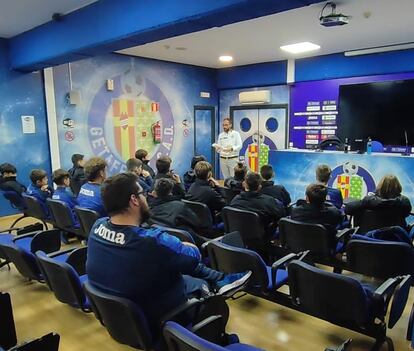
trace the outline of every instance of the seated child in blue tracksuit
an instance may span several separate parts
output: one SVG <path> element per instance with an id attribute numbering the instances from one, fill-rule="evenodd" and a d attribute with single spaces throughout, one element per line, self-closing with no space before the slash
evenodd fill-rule
<path id="1" fill-rule="evenodd" d="M 53 199 L 63 201 L 69 206 L 72 211 L 72 217 L 75 227 L 79 227 L 79 222 L 74 212 L 74 207 L 78 205 L 77 201 L 70 189 L 70 175 L 66 170 L 62 169 L 58 169 L 53 172 L 52 178 L 57 187 L 52 196 Z"/>
<path id="2" fill-rule="evenodd" d="M 39 169 L 33 169 L 30 174 L 31 183 L 28 187 L 26 191 L 27 194 L 36 198 L 39 202 L 47 216 L 47 217 L 51 218 L 50 217 L 49 211 L 46 204 L 46 199 L 51 197 L 53 193 L 53 189 L 48 185 L 48 177 L 46 171 Z"/>
<path id="3" fill-rule="evenodd" d="M 107 164 L 105 160 L 99 157 L 93 157 L 85 163 L 84 167 L 85 173 L 87 179 L 87 183 L 83 184 L 80 190 L 77 200 L 80 207 L 90 209 L 96 211 L 102 217 L 107 215 L 104 207 L 102 202 L 101 193 L 101 186 L 103 182 L 106 178 L 106 168 Z"/>
<path id="4" fill-rule="evenodd" d="M 141 160 L 134 158 L 130 158 L 126 163 L 128 173 L 129 172 L 135 173 L 136 174 L 138 178 L 137 179 L 138 183 L 142 188 L 144 192 L 144 193 L 148 193 L 153 187 L 153 180 L 149 172 L 143 169 L 143 163 Z"/>

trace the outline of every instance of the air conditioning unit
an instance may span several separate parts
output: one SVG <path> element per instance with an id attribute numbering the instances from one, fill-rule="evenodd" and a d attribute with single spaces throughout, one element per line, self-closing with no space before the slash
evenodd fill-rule
<path id="1" fill-rule="evenodd" d="M 243 92 L 239 93 L 239 98 L 240 104 L 265 104 L 270 103 L 271 99 L 271 91 L 269 90 L 260 90 L 258 91 L 251 91 Z"/>

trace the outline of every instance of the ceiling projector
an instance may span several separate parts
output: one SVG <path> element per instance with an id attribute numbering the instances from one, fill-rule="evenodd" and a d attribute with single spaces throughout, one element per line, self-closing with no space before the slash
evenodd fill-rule
<path id="1" fill-rule="evenodd" d="M 326 5 L 322 8 L 319 19 L 321 25 L 328 27 L 340 26 L 348 24 L 349 22 L 350 17 L 346 15 L 336 13 L 336 4 L 333 2 L 329 2 L 325 4 Z M 331 8 L 331 13 L 326 15 L 324 15 L 324 11 L 329 5 Z"/>

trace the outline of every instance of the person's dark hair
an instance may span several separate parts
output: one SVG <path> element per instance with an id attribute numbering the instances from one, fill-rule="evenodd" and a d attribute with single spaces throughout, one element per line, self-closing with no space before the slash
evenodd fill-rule
<path id="1" fill-rule="evenodd" d="M 205 156 L 201 155 L 196 155 L 198 156 L 194 156 L 191 161 L 191 169 L 194 170 L 196 164 L 200 161 L 205 161 L 207 160 Z"/>
<path id="2" fill-rule="evenodd" d="M 135 158 L 131 158 L 127 160 L 126 165 L 128 171 L 132 171 L 136 168 L 142 167 L 143 163 L 140 159 Z"/>
<path id="3" fill-rule="evenodd" d="M 142 161 L 148 154 L 148 152 L 147 151 L 143 149 L 140 149 L 135 152 L 135 158 L 136 158 Z"/>
<path id="4" fill-rule="evenodd" d="M 327 188 L 326 186 L 322 184 L 313 183 L 309 185 L 308 185 L 306 189 L 306 195 L 308 198 L 310 204 L 318 206 L 322 206 L 322 204 L 326 201 L 327 193 Z"/>
<path id="5" fill-rule="evenodd" d="M 385 175 L 379 182 L 377 187 L 376 192 L 381 198 L 386 199 L 392 199 L 397 197 L 401 195 L 402 189 L 402 188 L 401 184 L 396 176 L 392 175 Z"/>
<path id="6" fill-rule="evenodd" d="M 104 207 L 107 213 L 111 216 L 125 212 L 129 207 L 130 200 L 132 195 L 137 195 L 143 190 L 137 182 L 137 176 L 130 172 L 126 173 L 121 173 L 108 178 L 103 182 L 101 189 L 101 194 Z"/>
<path id="7" fill-rule="evenodd" d="M 246 176 L 245 178 L 245 182 L 247 186 L 249 191 L 258 191 L 262 183 L 262 180 L 261 175 L 255 172 L 249 171 Z"/>
<path id="8" fill-rule="evenodd" d="M 170 157 L 166 156 L 162 156 L 156 160 L 156 168 L 159 174 L 160 173 L 168 173 L 170 170 L 171 162 L 172 162 Z"/>
<path id="9" fill-rule="evenodd" d="M 17 174 L 17 170 L 15 166 L 9 163 L 4 163 L 0 165 L 0 174 L 9 173 Z"/>
<path id="10" fill-rule="evenodd" d="M 62 169 L 58 169 L 53 172 L 52 177 L 53 182 L 57 185 L 60 186 L 64 185 L 64 182 L 65 178 L 70 178 L 70 176 L 68 172 L 66 170 Z"/>
<path id="11" fill-rule="evenodd" d="M 329 181 L 331 174 L 331 169 L 328 165 L 324 164 L 320 164 L 316 169 L 316 179 L 317 181 L 325 184 Z"/>
<path id="12" fill-rule="evenodd" d="M 205 161 L 199 161 L 195 166 L 194 171 L 197 179 L 206 180 L 208 179 L 210 174 L 211 174 L 212 168 L 211 164 L 209 162 Z"/>
<path id="13" fill-rule="evenodd" d="M 84 169 L 86 178 L 90 181 L 91 181 L 95 180 L 98 176 L 100 171 L 106 170 L 105 169 L 107 165 L 106 161 L 102 158 L 98 157 L 92 157 L 92 158 L 88 160 L 85 164 Z"/>
<path id="14" fill-rule="evenodd" d="M 273 168 L 272 166 L 267 164 L 268 165 L 263 165 L 260 170 L 260 173 L 263 179 L 267 181 L 273 178 L 274 174 Z"/>
<path id="15" fill-rule="evenodd" d="M 164 198 L 172 194 L 172 192 L 174 185 L 175 184 L 173 180 L 166 178 L 159 178 L 161 179 L 157 179 L 154 186 L 154 190 L 158 198 Z"/>
<path id="16" fill-rule="evenodd" d="M 244 180 L 248 170 L 247 169 L 246 165 L 242 162 L 238 162 L 234 168 L 234 179 L 238 181 L 242 181 Z"/>
<path id="17" fill-rule="evenodd" d="M 71 158 L 71 160 L 74 166 L 78 166 L 78 162 L 82 160 L 83 160 L 84 156 L 85 155 L 79 154 L 73 154 Z"/>
<path id="18" fill-rule="evenodd" d="M 36 184 L 37 181 L 41 181 L 43 178 L 47 177 L 47 172 L 41 169 L 33 169 L 30 173 L 30 179 L 33 184 Z"/>
<path id="19" fill-rule="evenodd" d="M 225 117 L 224 119 L 223 117 L 223 122 L 226 121 L 228 121 L 232 126 L 232 121 L 230 117 Z"/>

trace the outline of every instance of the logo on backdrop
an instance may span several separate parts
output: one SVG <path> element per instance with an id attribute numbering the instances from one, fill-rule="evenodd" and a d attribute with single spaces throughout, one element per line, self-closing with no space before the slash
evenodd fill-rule
<path id="1" fill-rule="evenodd" d="M 276 117 L 269 116 L 264 119 L 264 126 L 263 130 L 259 131 L 258 130 L 254 131 L 252 135 L 248 136 L 244 141 L 240 153 L 240 160 L 247 160 L 247 165 L 251 171 L 258 172 L 262 166 L 269 163 L 269 151 L 278 149 L 275 143 L 275 132 L 277 132 L 279 128 L 279 123 Z M 243 133 L 248 133 L 252 130 L 253 122 L 247 115 L 241 119 L 238 126 Z"/>
<path id="2" fill-rule="evenodd" d="M 369 193 L 367 192 L 374 192 L 376 187 L 375 182 L 371 174 L 367 170 L 353 162 L 349 161 L 333 169 L 331 178 L 327 185 L 331 187 L 337 188 L 341 191 L 343 198 L 361 199 Z"/>
<path id="3" fill-rule="evenodd" d="M 106 84 L 103 84 L 93 99 L 88 116 L 88 134 L 90 144 L 95 155 L 103 158 L 107 161 L 110 174 L 125 171 L 125 160 L 134 157 L 135 151 L 142 148 L 148 151 L 150 159 L 155 161 L 160 154 L 169 155 L 174 141 L 174 121 L 172 112 L 168 101 L 158 86 L 148 79 L 140 75 L 132 67 L 123 74 L 113 77 L 115 89 L 111 92 L 107 91 Z"/>

